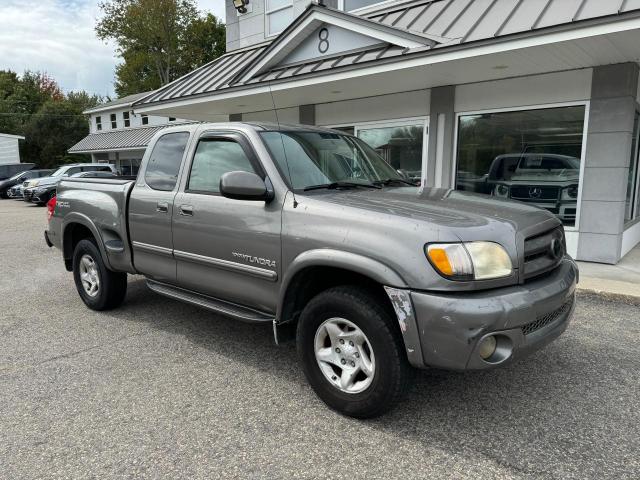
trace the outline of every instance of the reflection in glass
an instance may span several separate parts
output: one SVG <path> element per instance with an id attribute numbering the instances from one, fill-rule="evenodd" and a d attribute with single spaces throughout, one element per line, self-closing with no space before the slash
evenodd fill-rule
<path id="1" fill-rule="evenodd" d="M 284 131 L 282 132 L 262 132 L 261 135 L 284 176 L 288 177 L 294 189 L 298 190 L 313 186 L 328 184 L 335 182 L 348 182 L 366 184 L 388 180 L 402 180 L 401 176 L 368 145 L 355 137 L 333 133 L 302 131 Z"/>
<path id="2" fill-rule="evenodd" d="M 382 128 L 362 128 L 358 130 L 358 137 L 365 141 L 369 145 L 390 164 L 396 169 L 402 171 L 409 180 L 417 182 L 421 181 L 424 130 L 424 126 L 420 125 L 411 125 L 409 126 L 381 127 Z"/>
<path id="3" fill-rule="evenodd" d="M 555 214 L 567 225 L 574 225 L 577 208 L 585 110 L 584 106 L 566 107 L 460 116 L 459 123 L 456 188 L 525 202 L 548 210 Z"/>
<path id="4" fill-rule="evenodd" d="M 204 140 L 199 142 L 194 158 L 189 178 L 187 189 L 191 191 L 214 193 L 219 193 L 219 186 L 221 177 L 225 173 L 235 171 L 242 171 L 255 173 L 250 161 L 241 146 L 236 142 L 224 140 Z"/>
<path id="5" fill-rule="evenodd" d="M 178 175 L 184 152 L 190 134 L 186 132 L 179 132 L 177 133 L 170 133 L 163 136 L 157 141 L 151 154 L 150 159 L 147 165 L 145 175 L 145 180 L 148 186 L 155 190 L 168 191 L 173 190 L 177 181 Z"/>

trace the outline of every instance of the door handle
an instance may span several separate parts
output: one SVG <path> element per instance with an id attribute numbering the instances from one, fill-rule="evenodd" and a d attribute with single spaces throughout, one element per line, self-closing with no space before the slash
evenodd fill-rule
<path id="1" fill-rule="evenodd" d="M 181 205 L 179 209 L 179 214 L 185 216 L 193 216 L 193 206 L 189 205 Z"/>
<path id="2" fill-rule="evenodd" d="M 159 202 L 158 201 L 156 210 L 157 212 L 166 213 L 168 212 L 168 203 L 164 202 Z"/>

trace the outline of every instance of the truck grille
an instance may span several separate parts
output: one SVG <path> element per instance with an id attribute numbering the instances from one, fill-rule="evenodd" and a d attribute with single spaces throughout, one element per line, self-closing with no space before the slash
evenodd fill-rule
<path id="1" fill-rule="evenodd" d="M 555 268 L 565 255 L 566 249 L 563 227 L 558 227 L 525 239 L 524 246 L 524 261 L 522 271 L 522 277 L 525 281 L 543 274 Z"/>
<path id="2" fill-rule="evenodd" d="M 525 186 L 512 186 L 510 190 L 511 198 L 526 201 L 554 200 L 558 200 L 559 191 L 559 187 L 551 186 L 543 186 L 527 185 Z"/>
<path id="3" fill-rule="evenodd" d="M 559 308 L 549 313 L 539 317 L 534 321 L 521 327 L 522 331 L 525 336 L 530 334 L 552 323 L 556 320 L 570 311 L 574 302 L 574 298 L 573 296 L 568 300 Z"/>

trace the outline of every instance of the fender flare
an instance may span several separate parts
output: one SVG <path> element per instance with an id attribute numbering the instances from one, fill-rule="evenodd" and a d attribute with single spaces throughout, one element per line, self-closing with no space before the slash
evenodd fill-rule
<path id="1" fill-rule="evenodd" d="M 96 240 L 98 248 L 101 254 L 103 262 L 104 262 L 108 269 L 112 269 L 107 253 L 104 246 L 104 240 L 99 230 L 93 221 L 87 216 L 78 212 L 71 212 L 64 217 L 61 232 L 62 230 L 62 242 L 63 252 L 67 252 L 67 242 L 66 237 L 67 229 L 74 224 L 79 224 L 89 229 Z M 70 252 L 72 257 L 73 252 Z"/>
<path id="2" fill-rule="evenodd" d="M 284 275 L 276 312 L 276 322 L 280 322 L 288 289 L 292 281 L 299 272 L 309 267 L 333 267 L 351 271 L 368 277 L 384 286 L 388 286 L 400 288 L 408 288 L 405 280 L 394 270 L 377 260 L 359 254 L 333 249 L 324 248 L 306 251 L 298 255 L 289 265 Z"/>

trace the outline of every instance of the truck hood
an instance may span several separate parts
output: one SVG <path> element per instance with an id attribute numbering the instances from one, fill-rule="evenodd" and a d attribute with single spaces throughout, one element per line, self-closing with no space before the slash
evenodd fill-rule
<path id="1" fill-rule="evenodd" d="M 555 218 L 552 214 L 545 210 L 522 203 L 469 192 L 446 189 L 427 188 L 421 191 L 411 187 L 385 188 L 380 190 L 362 189 L 323 195 L 322 200 L 348 207 L 361 209 L 397 217 L 403 217 L 413 221 L 417 220 L 447 229 L 452 229 L 464 240 L 473 240 L 463 232 L 470 232 L 477 228 L 483 228 L 498 223 L 507 227 L 510 232 L 518 232 Z"/>

